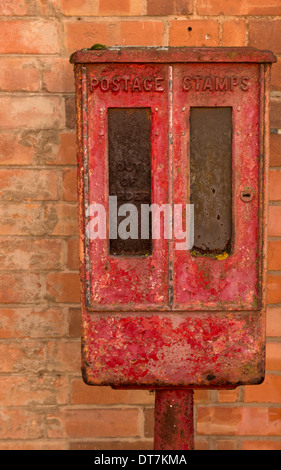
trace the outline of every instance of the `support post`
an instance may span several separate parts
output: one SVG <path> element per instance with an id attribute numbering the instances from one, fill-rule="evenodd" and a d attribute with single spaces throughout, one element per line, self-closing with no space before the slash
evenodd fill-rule
<path id="1" fill-rule="evenodd" d="M 170 389 L 168 390 L 156 390 L 155 395 L 155 413 L 154 442 L 154 450 L 193 450 L 194 446 L 193 408 L 193 390 L 174 390 Z"/>

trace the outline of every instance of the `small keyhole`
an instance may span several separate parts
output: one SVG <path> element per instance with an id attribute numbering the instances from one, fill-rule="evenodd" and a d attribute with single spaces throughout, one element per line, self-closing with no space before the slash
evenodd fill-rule
<path id="1" fill-rule="evenodd" d="M 254 194 L 253 190 L 251 188 L 247 188 L 247 189 L 242 190 L 240 195 L 243 202 L 248 202 L 252 201 Z"/>

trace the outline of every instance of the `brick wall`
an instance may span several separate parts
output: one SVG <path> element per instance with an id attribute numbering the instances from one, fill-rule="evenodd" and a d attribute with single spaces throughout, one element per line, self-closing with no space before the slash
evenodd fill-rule
<path id="1" fill-rule="evenodd" d="M 272 50 L 279 58 L 272 70 L 271 135 L 269 229 L 269 249 L 266 380 L 262 385 L 241 387 L 233 391 L 199 391 L 195 393 L 196 449 L 281 449 L 281 146 L 281 0 L 118 0 L 0 0 L 1 31 L 0 40 L 0 259 L 0 358 L 0 449 L 152 449 L 154 395 L 146 391 L 114 391 L 107 387 L 93 388 L 83 384 L 80 373 L 80 326 L 76 183 L 75 129 L 73 71 L 68 59 L 71 52 L 98 42 L 109 45 L 250 46 Z"/>

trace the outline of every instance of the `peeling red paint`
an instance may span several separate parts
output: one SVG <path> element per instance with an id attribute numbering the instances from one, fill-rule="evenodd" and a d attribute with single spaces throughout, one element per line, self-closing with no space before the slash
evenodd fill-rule
<path id="1" fill-rule="evenodd" d="M 211 48 L 115 48 L 101 51 L 78 51 L 70 59 L 75 63 L 77 110 L 77 139 L 81 280 L 83 377 L 87 384 L 129 388 L 233 388 L 242 384 L 253 384 L 261 382 L 264 374 L 266 255 L 269 83 L 269 65 L 276 60 L 270 52 L 244 48 L 215 49 Z M 85 234 L 87 219 L 84 208 L 96 201 L 108 208 L 107 113 L 108 107 L 149 107 L 152 113 L 151 145 L 152 149 L 152 199 L 160 205 L 166 203 L 188 203 L 190 192 L 188 181 L 189 109 L 199 107 L 232 107 L 233 119 L 233 208 L 233 233 L 231 251 L 225 256 L 203 256 L 186 251 L 176 251 L 174 241 L 162 239 L 154 241 L 153 255 L 145 257 L 114 257 L 108 253 L 108 240 L 88 240 Z M 248 203 L 241 198 L 241 191 L 249 187 L 254 196 Z M 192 93 L 187 89 L 193 76 Z M 129 84 L 126 78 L 115 79 L 128 76 L 134 77 Z M 200 76 L 209 78 L 199 82 Z"/>

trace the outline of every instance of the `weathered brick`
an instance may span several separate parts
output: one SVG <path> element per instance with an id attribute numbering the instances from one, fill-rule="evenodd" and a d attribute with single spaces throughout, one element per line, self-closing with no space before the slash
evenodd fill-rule
<path id="1" fill-rule="evenodd" d="M 87 441 L 71 441 L 70 446 L 70 450 L 124 450 L 124 449 L 133 451 L 134 450 L 153 450 L 153 439 L 142 440 L 138 439 L 133 441 L 130 438 L 128 441 L 123 438 L 122 440 L 117 440 L 111 438 L 107 440 Z"/>
<path id="2" fill-rule="evenodd" d="M 273 337 L 277 336 L 277 337 L 281 336 L 281 307 L 267 307 L 266 324 L 266 332 L 268 337 Z"/>
<path id="3" fill-rule="evenodd" d="M 69 239 L 67 243 L 67 265 L 68 269 L 72 270 L 76 270 L 79 269 L 80 262 L 79 261 L 79 241 L 76 237 L 76 239 Z"/>
<path id="4" fill-rule="evenodd" d="M 281 129 L 281 100 L 277 98 L 273 99 L 271 99 L 270 108 L 270 124 L 271 128 L 276 128 Z M 280 25 L 281 27 L 281 22 Z"/>
<path id="5" fill-rule="evenodd" d="M 3 235 L 24 235 L 28 236 L 53 235 L 75 236 L 78 230 L 77 213 L 77 207 L 72 204 L 53 204 L 47 203 L 43 206 L 38 203 L 6 203 L 0 205 L 0 233 Z"/>
<path id="6" fill-rule="evenodd" d="M 269 241 L 268 246 L 268 269 L 271 270 L 281 270 L 281 241 Z"/>
<path id="7" fill-rule="evenodd" d="M 199 20 L 180 20 L 179 21 L 173 20 L 170 21 L 169 44 L 171 46 L 218 46 L 219 42 L 219 24 L 215 21 Z"/>
<path id="8" fill-rule="evenodd" d="M 197 433 L 210 435 L 214 434 L 221 435 L 262 435 L 266 434 L 273 435 L 280 435 L 281 431 L 281 408 L 257 407 L 237 407 L 233 408 L 219 407 L 200 407 L 198 410 Z"/>
<path id="9" fill-rule="evenodd" d="M 269 215 L 268 234 L 270 236 L 281 236 L 281 206 L 277 205 L 275 206 L 269 206 Z"/>
<path id="10" fill-rule="evenodd" d="M 27 307 L 1 308 L 0 311 L 0 338 L 37 338 L 48 337 L 48 338 L 64 336 L 66 333 L 68 328 L 66 309 L 62 307 L 48 307 L 40 304 L 36 307 Z"/>
<path id="11" fill-rule="evenodd" d="M 84 383 L 81 378 L 79 379 L 73 379 L 71 383 L 71 403 L 76 405 L 83 404 L 87 404 L 103 405 L 108 404 L 112 405 L 116 404 L 141 405 L 154 404 L 154 394 L 150 394 L 149 391 L 133 390 L 114 390 L 110 387 L 92 387 Z"/>
<path id="12" fill-rule="evenodd" d="M 33 161 L 35 150 L 31 145 L 24 145 L 21 141 L 21 136 L 17 133 L 9 132 L 0 133 L 0 165 L 31 165 Z"/>
<path id="13" fill-rule="evenodd" d="M 263 383 L 257 386 L 244 386 L 244 402 L 261 403 L 280 403 L 281 399 L 281 376 L 275 375 L 266 375 L 265 379 Z"/>
<path id="14" fill-rule="evenodd" d="M 44 415 L 27 409 L 0 409 L 0 439 L 13 439 L 11 440 L 20 439 L 36 439 L 43 438 L 45 429 L 44 419 Z"/>
<path id="15" fill-rule="evenodd" d="M 128 409 L 105 409 L 73 409 L 65 410 L 63 418 L 65 426 L 65 431 L 66 435 L 72 438 L 91 437 L 91 438 L 100 437 L 135 437 L 140 435 L 140 410 L 132 408 Z"/>
<path id="16" fill-rule="evenodd" d="M 122 45 L 148 46 L 164 45 L 164 24 L 160 21 L 130 21 L 128 22 L 124 21 L 120 23 L 120 41 Z"/>
<path id="17" fill-rule="evenodd" d="M 79 308 L 69 308 L 69 336 L 72 337 L 79 337 L 80 339 L 81 333 L 81 309 Z"/>
<path id="18" fill-rule="evenodd" d="M 222 26 L 222 46 L 228 46 L 232 47 L 239 46 L 246 46 L 246 20 L 237 19 L 225 21 Z"/>
<path id="19" fill-rule="evenodd" d="M 19 57 L 8 57 L 2 56 L 0 59 L 0 91 L 38 91 L 40 84 L 40 71 L 37 63 L 32 59 L 27 60 Z"/>
<path id="20" fill-rule="evenodd" d="M 275 342 L 268 342 L 266 348 L 266 369 L 269 371 L 280 371 L 281 367 L 281 343 Z"/>
<path id="21" fill-rule="evenodd" d="M 163 0 L 160 2 L 157 0 L 147 0 L 147 15 L 155 16 L 176 15 L 187 15 L 192 14 L 193 9 L 193 5 L 192 0 Z"/>
<path id="22" fill-rule="evenodd" d="M 3 201 L 19 202 L 23 201 L 46 200 L 57 200 L 59 196 L 58 183 L 58 177 L 56 172 L 51 170 L 6 169 L 0 169 L 0 200 Z"/>
<path id="23" fill-rule="evenodd" d="M 281 166 L 281 134 L 271 134 L 270 139 L 270 165 L 273 166 Z"/>
<path id="24" fill-rule="evenodd" d="M 119 29 L 118 22 L 111 21 L 113 22 L 105 21 L 107 22 L 93 21 L 67 21 L 65 24 L 65 44 L 68 51 L 73 52 L 76 50 L 84 48 L 90 48 L 94 44 L 98 42 L 110 46 L 118 44 L 119 40 Z"/>
<path id="25" fill-rule="evenodd" d="M 53 57 L 51 58 L 45 59 L 42 61 L 43 65 L 43 89 L 49 92 L 74 92 L 74 79 L 73 66 L 69 63 L 69 58 Z"/>
<path id="26" fill-rule="evenodd" d="M 81 373 L 81 342 L 76 340 L 66 341 L 59 340 L 57 341 L 50 341 L 47 345 L 47 370 L 50 372 L 56 372 L 60 374 L 63 374 L 67 372 L 76 374 L 77 375 Z"/>
<path id="27" fill-rule="evenodd" d="M 270 21 L 270 26 L 268 20 L 264 19 L 262 20 L 249 20 L 249 45 L 256 48 L 261 49 L 269 49 L 276 53 L 281 53 L 281 19 Z"/>
<path id="28" fill-rule="evenodd" d="M 280 91 L 281 89 L 281 59 L 279 58 L 278 58 L 276 63 L 272 64 L 271 73 L 271 89 L 274 90 Z"/>
<path id="29" fill-rule="evenodd" d="M 281 301 L 281 277 L 280 275 L 270 274 L 267 279 L 267 303 L 269 304 L 273 304 L 280 303 Z"/>
<path id="30" fill-rule="evenodd" d="M 5 374 L 9 373 L 22 374 L 22 375 L 29 374 L 31 370 L 33 374 L 39 373 L 45 366 L 45 347 L 42 342 L 30 341 L 30 340 L 18 342 L 15 340 L 13 341 L 0 343 L 0 351 L 1 355 L 0 372 Z"/>
<path id="31" fill-rule="evenodd" d="M 3 16 L 23 16 L 31 13 L 30 8 L 30 4 L 31 2 L 27 0 L 23 0 L 20 2 L 17 0 L 0 0 L 0 15 Z"/>
<path id="32" fill-rule="evenodd" d="M 269 200 L 272 201 L 280 201 L 281 199 L 281 183 L 280 185 L 281 179 L 281 170 L 277 170 L 273 169 L 275 170 L 270 170 L 269 175 Z"/>
<path id="33" fill-rule="evenodd" d="M 60 97 L 38 96 L 31 96 L 21 97 L 11 96 L 13 97 L 2 96 L 0 99 L 0 129 L 21 129 L 26 128 L 43 129 L 62 128 L 64 124 L 64 114 L 62 106 L 62 101 Z"/>
<path id="34" fill-rule="evenodd" d="M 38 270 L 59 269 L 63 269 L 63 241 L 58 239 L 35 239 L 14 238 L 0 238 L 0 270 L 31 270 L 33 271 Z"/>
<path id="35" fill-rule="evenodd" d="M 197 12 L 201 15 L 269 15 L 281 15 L 281 8 L 279 0 L 268 0 L 265 2 L 261 2 L 258 0 L 252 0 L 242 1 L 230 0 L 226 1 L 222 0 L 210 0 L 207 2 L 204 0 L 197 0 Z"/>
<path id="36" fill-rule="evenodd" d="M 48 273 L 46 278 L 46 282 L 47 292 L 49 298 L 56 302 L 66 302 L 70 303 L 75 302 L 80 302 L 80 278 L 78 273 L 68 273 L 65 272 L 61 273 Z"/>
<path id="37" fill-rule="evenodd" d="M 28 272 L 23 275 L 21 272 L 14 273 L 10 272 L 11 273 L 0 273 L 0 283 L 1 287 L 0 294 L 0 303 L 36 303 L 40 302 L 41 298 L 41 292 L 42 286 L 41 279 L 39 274 L 31 273 Z"/>
<path id="38" fill-rule="evenodd" d="M 43 405 L 59 405 L 66 404 L 68 399 L 67 388 L 67 378 L 60 376 L 55 376 L 40 374 L 36 375 L 20 376 L 2 376 L 1 379 L 0 400 L 3 407 L 13 406 L 14 407 Z"/>
<path id="39" fill-rule="evenodd" d="M 47 54 L 58 53 L 60 50 L 60 44 L 58 26 L 58 22 L 37 19 L 39 20 L 18 20 L 2 21 L 1 24 L 0 49 L 0 54 Z"/>
<path id="40" fill-rule="evenodd" d="M 77 201 L 77 170 L 76 168 L 74 169 L 68 169 L 63 171 L 62 192 L 62 194 L 63 200 L 68 201 Z"/>
<path id="41" fill-rule="evenodd" d="M 281 442 L 277 441 L 272 441 L 269 439 L 264 441 L 260 440 L 256 440 L 242 441 L 242 450 L 260 450 L 258 451 L 264 450 L 262 451 L 269 450 L 281 450 Z"/>

